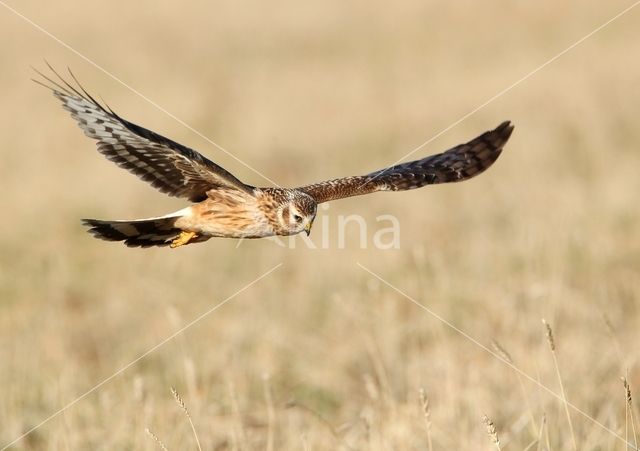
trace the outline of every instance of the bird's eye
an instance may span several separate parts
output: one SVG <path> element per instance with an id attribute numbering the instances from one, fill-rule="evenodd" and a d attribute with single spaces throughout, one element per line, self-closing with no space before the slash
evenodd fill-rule
<path id="1" fill-rule="evenodd" d="M 300 222 L 302 221 L 302 217 L 296 214 L 295 215 L 294 213 L 293 218 L 296 222 Z"/>

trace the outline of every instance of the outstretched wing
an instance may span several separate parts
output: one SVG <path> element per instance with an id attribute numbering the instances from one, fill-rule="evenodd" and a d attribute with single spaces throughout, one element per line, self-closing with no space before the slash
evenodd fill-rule
<path id="1" fill-rule="evenodd" d="M 168 195 L 187 198 L 195 202 L 204 200 L 209 189 L 220 187 L 230 188 L 252 193 L 254 188 L 243 183 L 230 173 L 224 169 L 193 150 L 124 119 L 119 116 L 110 109 L 101 105 L 81 87 L 71 72 L 69 73 L 78 87 L 73 86 L 62 78 L 49 66 L 59 79 L 59 83 L 38 72 L 50 85 L 34 80 L 52 90 L 55 97 L 61 100 L 65 109 L 69 111 L 86 135 L 98 141 L 97 146 L 99 152 L 122 168 L 126 169 Z"/>
<path id="2" fill-rule="evenodd" d="M 511 135 L 513 128 L 509 121 L 505 121 L 492 131 L 488 131 L 465 144 L 459 145 L 442 153 L 430 156 L 423 159 L 397 165 L 362 176 L 354 176 L 326 181 L 298 188 L 313 197 L 318 203 L 380 191 L 400 191 L 418 188 L 426 185 L 461 181 L 471 178 L 481 173 L 494 163 L 502 151 L 503 147 Z"/>

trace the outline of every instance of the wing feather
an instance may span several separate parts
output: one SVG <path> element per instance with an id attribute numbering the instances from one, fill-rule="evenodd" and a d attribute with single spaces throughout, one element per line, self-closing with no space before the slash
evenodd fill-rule
<path id="1" fill-rule="evenodd" d="M 187 198 L 195 202 L 204 200 L 209 190 L 222 187 L 253 193 L 253 187 L 245 184 L 223 168 L 209 160 L 198 152 L 124 119 L 107 107 L 103 106 L 83 89 L 70 71 L 71 76 L 78 86 L 76 87 L 66 81 L 49 66 L 60 81 L 56 81 L 38 72 L 47 82 L 35 81 L 52 90 L 55 97 L 59 99 L 87 136 L 96 140 L 98 151 L 119 166 L 131 172 L 161 191 L 171 196 Z"/>
<path id="2" fill-rule="evenodd" d="M 414 189 L 427 185 L 462 181 L 473 177 L 481 173 L 494 163 L 501 153 L 505 144 L 513 131 L 513 127 L 509 121 L 505 121 L 493 130 L 486 132 L 467 143 L 459 145 L 442 153 L 429 156 L 423 159 L 400 164 L 362 176 L 353 176 L 326 181 L 298 188 L 313 197 L 318 203 L 380 191 L 398 191 Z"/>

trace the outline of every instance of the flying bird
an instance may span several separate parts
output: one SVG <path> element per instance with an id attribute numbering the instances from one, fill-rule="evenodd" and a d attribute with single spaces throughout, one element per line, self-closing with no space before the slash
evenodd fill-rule
<path id="1" fill-rule="evenodd" d="M 287 236 L 305 232 L 309 234 L 320 203 L 382 191 L 400 191 L 418 188 L 428 185 L 467 180 L 483 172 L 497 160 L 514 127 L 507 121 L 464 144 L 458 145 L 444 152 L 418 160 L 399 164 L 365 175 L 340 178 L 295 188 L 257 187 L 245 184 L 228 171 L 191 149 L 122 118 L 107 106 L 100 103 L 87 93 L 69 70 L 74 85 L 60 76 L 51 68 L 58 80 L 40 74 L 46 81 L 34 80 L 52 90 L 54 96 L 59 99 L 87 136 L 96 140 L 98 151 L 112 162 L 136 175 L 167 195 L 188 199 L 192 204 L 178 211 L 160 217 L 132 220 L 112 220 L 82 219 L 83 223 L 95 237 L 109 241 L 121 241 L 131 247 L 169 246 L 173 248 L 192 243 L 203 242 L 212 237 L 259 238 L 277 235 Z"/>

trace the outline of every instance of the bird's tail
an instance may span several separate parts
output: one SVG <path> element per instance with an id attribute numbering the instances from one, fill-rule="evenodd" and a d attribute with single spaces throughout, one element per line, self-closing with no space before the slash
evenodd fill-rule
<path id="1" fill-rule="evenodd" d="M 110 221 L 93 219 L 83 219 L 82 221 L 85 226 L 89 227 L 89 233 L 93 234 L 96 238 L 109 241 L 124 241 L 124 244 L 130 247 L 140 247 L 163 246 L 170 245 L 173 240 L 179 236 L 182 230 L 175 227 L 175 222 L 181 215 L 173 216 L 128 221 L 126 220 Z"/>

